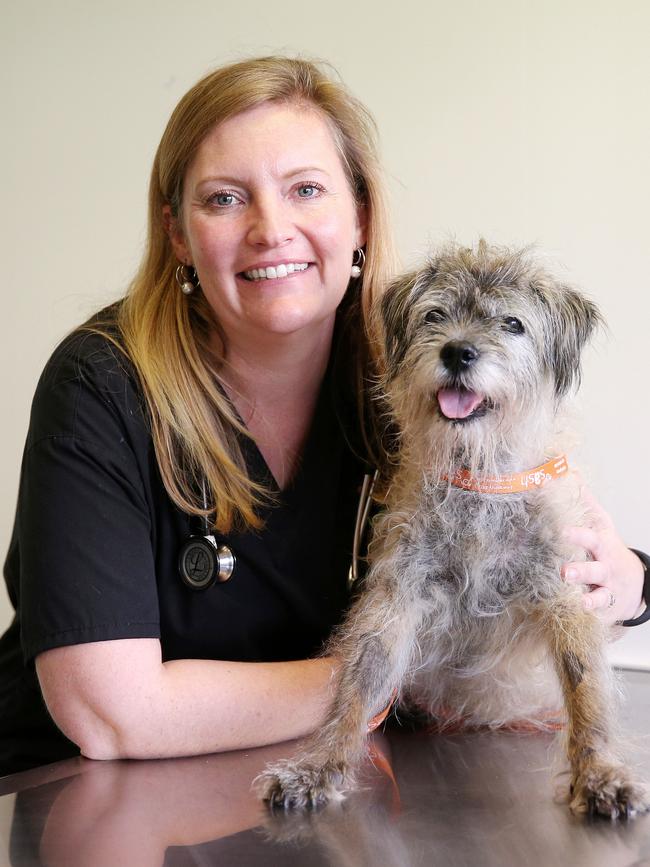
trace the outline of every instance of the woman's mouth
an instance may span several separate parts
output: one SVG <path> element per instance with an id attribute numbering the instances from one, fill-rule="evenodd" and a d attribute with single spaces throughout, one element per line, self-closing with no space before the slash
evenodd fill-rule
<path id="1" fill-rule="evenodd" d="M 265 280 L 271 280 L 286 277 L 294 272 L 303 271 L 309 267 L 309 263 L 299 262 L 288 262 L 279 264 L 275 266 L 271 266 L 260 268 L 256 268 L 241 272 L 241 276 L 250 281 Z"/>

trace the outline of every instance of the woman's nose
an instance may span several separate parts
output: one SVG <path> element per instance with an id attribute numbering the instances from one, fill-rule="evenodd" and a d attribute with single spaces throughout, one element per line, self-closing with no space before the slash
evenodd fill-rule
<path id="1" fill-rule="evenodd" d="M 248 239 L 250 243 L 257 246 L 274 247 L 281 246 L 292 239 L 294 232 L 294 227 L 290 215 L 290 206 L 281 199 L 274 197 L 269 197 L 256 203 L 250 210 L 250 224 L 248 232 Z"/>

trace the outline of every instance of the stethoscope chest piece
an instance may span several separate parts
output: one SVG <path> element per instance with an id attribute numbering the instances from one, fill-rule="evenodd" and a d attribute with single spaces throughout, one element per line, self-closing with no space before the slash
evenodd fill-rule
<path id="1" fill-rule="evenodd" d="M 179 555 L 178 566 L 180 575 L 184 583 L 193 590 L 206 590 L 216 582 L 224 582 L 229 580 L 233 573 L 235 565 L 235 557 L 231 549 L 225 545 L 218 545 L 213 535 L 193 535 L 183 545 Z"/>

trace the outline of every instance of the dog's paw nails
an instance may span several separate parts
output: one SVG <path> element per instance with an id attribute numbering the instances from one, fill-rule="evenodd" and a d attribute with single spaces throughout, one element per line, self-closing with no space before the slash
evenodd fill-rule
<path id="1" fill-rule="evenodd" d="M 255 780 L 256 788 L 260 795 L 267 803 L 271 812 L 302 810 L 316 810 L 329 802 L 342 800 L 346 781 L 346 771 L 343 766 L 331 764 L 322 766 L 286 761 L 271 766 Z"/>
<path id="2" fill-rule="evenodd" d="M 604 817 L 613 820 L 620 820 L 624 821 L 650 809 L 650 799 L 645 788 L 631 779 L 625 768 L 613 764 L 587 769 L 572 781 L 570 807 L 575 814 L 586 814 L 588 818 Z"/>

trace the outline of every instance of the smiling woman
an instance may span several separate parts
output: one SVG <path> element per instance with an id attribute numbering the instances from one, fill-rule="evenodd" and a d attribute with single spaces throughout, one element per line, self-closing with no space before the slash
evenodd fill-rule
<path id="1" fill-rule="evenodd" d="M 100 313 L 62 342 L 44 371 L 35 397 L 22 474 L 17 520 L 5 573 L 17 616 L 0 645 L 0 774 L 79 753 L 95 758 L 177 756 L 267 743 L 305 734 L 323 719 L 337 672 L 337 661 L 316 656 L 346 607 L 357 492 L 364 469 L 361 429 L 362 377 L 372 366 L 368 309 L 394 265 L 372 119 L 335 78 L 313 63 L 272 56 L 235 64 L 212 73 L 187 92 L 172 115 L 156 155 L 151 179 L 148 244 L 139 271 L 123 301 Z M 229 568 L 193 583 L 185 573 L 218 559 L 218 551 L 230 553 Z M 178 574 L 178 554 L 190 538 L 192 551 Z"/>
<path id="2" fill-rule="evenodd" d="M 356 203 L 328 124 L 318 111 L 301 105 L 268 103 L 224 121 L 203 140 L 187 172 L 179 217 L 172 216 L 170 206 L 166 207 L 172 244 L 178 259 L 195 268 L 205 297 L 228 335 L 228 353 L 236 346 L 247 355 L 246 345 L 252 338 L 275 346 L 278 335 L 293 336 L 293 345 L 322 344 L 327 355 L 335 314 L 349 283 L 353 251 L 365 244 L 363 203 Z"/>

